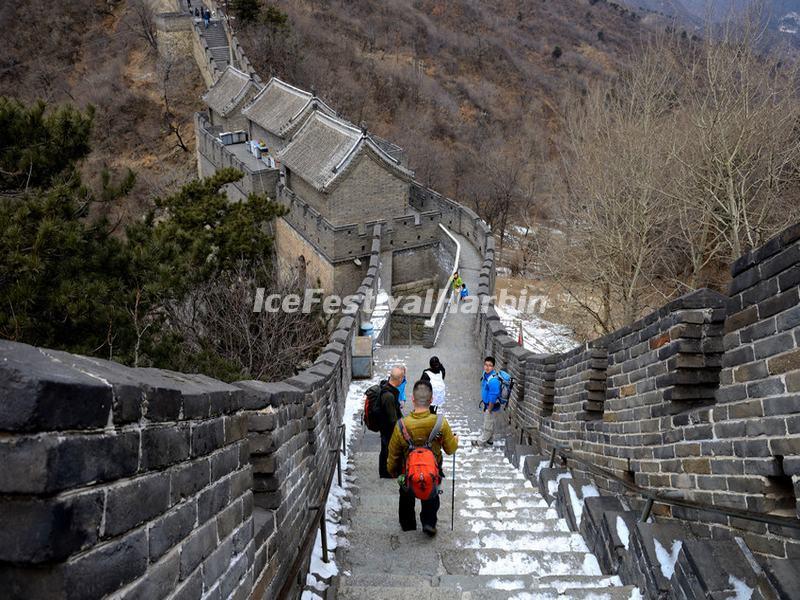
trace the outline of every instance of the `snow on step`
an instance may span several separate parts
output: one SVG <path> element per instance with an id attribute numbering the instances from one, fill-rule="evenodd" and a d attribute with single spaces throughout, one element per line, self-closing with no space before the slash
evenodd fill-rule
<path id="1" fill-rule="evenodd" d="M 575 573 L 603 576 L 595 557 L 591 553 L 538 551 L 515 551 L 484 549 L 480 550 L 462 549 L 445 549 L 440 554 L 446 571 L 452 574 L 495 575 L 526 574 L 569 575 Z"/>

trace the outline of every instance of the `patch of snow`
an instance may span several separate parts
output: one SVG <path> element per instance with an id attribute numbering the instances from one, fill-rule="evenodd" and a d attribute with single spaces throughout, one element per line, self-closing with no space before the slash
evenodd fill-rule
<path id="1" fill-rule="evenodd" d="M 545 468 L 549 467 L 550 461 L 548 460 L 543 460 L 538 464 L 535 473 L 535 480 L 538 482 L 541 470 Z"/>
<path id="2" fill-rule="evenodd" d="M 596 557 L 592 554 L 588 553 L 584 555 L 584 559 L 582 567 L 583 573 L 587 575 L 603 575 Z"/>
<path id="3" fill-rule="evenodd" d="M 643 600 L 643 598 L 639 589 L 635 587 L 631 592 L 630 597 L 629 595 L 629 600 Z"/>
<path id="4" fill-rule="evenodd" d="M 301 600 L 322 600 L 322 597 L 310 591 L 307 590 L 303 591 L 303 592 L 301 596 Z"/>
<path id="5" fill-rule="evenodd" d="M 487 587 L 491 589 L 504 590 L 509 591 L 523 589 L 525 585 L 524 581 L 520 580 L 508 580 L 492 579 L 487 582 Z"/>
<path id="6" fill-rule="evenodd" d="M 659 562 L 661 573 L 668 581 L 674 573 L 675 562 L 677 562 L 678 556 L 682 547 L 682 543 L 679 539 L 674 541 L 670 552 L 667 551 L 657 538 L 654 538 L 654 543 L 656 555 Z"/>
<path id="7" fill-rule="evenodd" d="M 514 573 L 519 575 L 539 573 L 542 569 L 542 565 L 537 559 L 528 554 L 517 552 L 511 552 L 504 556 L 493 558 L 488 558 L 481 554 L 477 555 L 482 564 L 479 569 L 478 575 L 502 575 L 510 573 Z"/>
<path id="8" fill-rule="evenodd" d="M 548 321 L 539 316 L 519 310 L 511 305 L 495 303 L 495 308 L 501 321 L 509 332 L 512 338 L 516 338 L 520 322 L 522 326 L 524 348 L 536 353 L 563 352 L 572 349 L 577 345 L 572 332 L 568 327 Z"/>
<path id="9" fill-rule="evenodd" d="M 629 549 L 630 537 L 630 533 L 627 525 L 624 519 L 619 515 L 617 515 L 616 522 L 616 528 L 617 534 L 621 541 L 626 551 Z"/>
<path id="10" fill-rule="evenodd" d="M 599 496 L 599 493 L 595 487 L 590 485 L 588 486 L 582 486 L 581 492 L 583 497 L 579 499 L 572 485 L 568 485 L 568 487 L 570 502 L 575 520 L 576 525 L 580 527 L 582 516 L 585 497 L 595 496 Z"/>
<path id="11" fill-rule="evenodd" d="M 729 582 L 734 589 L 735 595 L 727 600 L 750 600 L 753 594 L 754 590 L 743 581 L 732 575 L 729 575 Z"/>
<path id="12" fill-rule="evenodd" d="M 559 482 L 563 479 L 571 479 L 572 477 L 571 473 L 567 472 L 558 474 L 556 478 L 548 481 L 548 491 L 551 496 L 554 496 L 557 492 Z"/>

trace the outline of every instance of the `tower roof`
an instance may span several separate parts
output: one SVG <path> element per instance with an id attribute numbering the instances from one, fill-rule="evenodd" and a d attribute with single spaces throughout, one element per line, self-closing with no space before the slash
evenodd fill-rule
<path id="1" fill-rule="evenodd" d="M 284 138 L 288 137 L 302 124 L 305 119 L 315 108 L 330 115 L 335 115 L 334 111 L 311 93 L 293 86 L 273 76 L 266 85 L 249 103 L 242 112 L 249 120 L 275 135 Z"/>
<path id="2" fill-rule="evenodd" d="M 410 178 L 414 175 L 379 146 L 367 132 L 356 127 L 346 121 L 329 115 L 316 109 L 303 124 L 285 148 L 279 152 L 279 157 L 283 164 L 320 191 L 329 191 L 353 163 L 355 158 L 365 152 L 369 152 L 402 178 Z"/>
<path id="3" fill-rule="evenodd" d="M 207 106 L 214 111 L 224 117 L 228 115 L 250 91 L 258 91 L 260 87 L 249 75 L 229 65 L 223 72 L 219 79 L 214 84 L 202 97 Z"/>

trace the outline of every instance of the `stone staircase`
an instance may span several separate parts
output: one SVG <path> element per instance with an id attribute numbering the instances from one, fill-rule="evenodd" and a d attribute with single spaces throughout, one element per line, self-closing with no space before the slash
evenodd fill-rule
<path id="1" fill-rule="evenodd" d="M 206 29 L 201 20 L 199 27 L 200 34 L 205 40 L 214 60 L 217 69 L 221 72 L 231 63 L 230 56 L 230 49 L 229 44 L 222 21 L 218 19 L 211 21 L 209 27 Z"/>
<path id="2" fill-rule="evenodd" d="M 354 461 L 358 499 L 347 547 L 343 552 L 342 561 L 348 574 L 340 580 L 337 598 L 351 600 L 409 598 L 490 600 L 495 599 L 625 599 L 639 596 L 634 587 L 623 587 L 616 576 L 604 576 L 580 534 L 570 532 L 565 520 L 560 518 L 522 474 L 504 458 L 502 444 L 488 449 L 460 448 L 456 467 L 455 528 L 450 530 L 452 479 L 445 479 L 437 536 L 432 539 L 420 532 L 401 532 L 397 520 L 397 494 L 395 481 L 375 479 L 378 453 L 374 447 L 357 453 Z M 463 444 L 470 436 L 453 418 Z"/>
<path id="3" fill-rule="evenodd" d="M 396 481 L 378 478 L 377 464 L 380 446 L 378 434 L 365 431 L 351 445 L 350 470 L 354 482 L 346 543 L 340 546 L 336 559 L 339 565 L 338 598 L 343 600 L 444 599 L 588 600 L 640 598 L 638 590 L 622 585 L 618 577 L 605 575 L 579 533 L 570 532 L 567 523 L 546 502 L 528 478 L 504 456 L 504 439 L 499 437 L 492 447 L 476 448 L 469 443 L 479 434 L 482 417 L 477 405 L 482 357 L 471 339 L 474 315 L 450 314 L 434 350 L 413 346 L 383 347 L 376 354 L 376 380 L 383 377 L 394 364 L 407 364 L 409 392 L 434 353 L 446 367 L 447 401 L 443 411 L 461 442 L 456 457 L 454 531 L 450 529 L 452 486 L 452 457 L 445 457 L 445 477 L 436 538 L 430 538 L 421 531 L 401 532 L 397 516 L 398 494 Z M 470 244 L 462 241 L 461 273 L 470 289 L 476 289 L 480 259 Z"/>

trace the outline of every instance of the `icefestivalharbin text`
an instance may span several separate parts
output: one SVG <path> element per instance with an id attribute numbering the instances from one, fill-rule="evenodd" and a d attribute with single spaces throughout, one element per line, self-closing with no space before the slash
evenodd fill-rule
<path id="1" fill-rule="evenodd" d="M 358 309 L 360 296 L 356 294 L 345 296 L 326 294 L 322 288 L 307 288 L 303 294 L 270 294 L 266 288 L 259 287 L 254 291 L 253 312 L 311 313 L 321 308 L 325 314 L 354 314 Z M 524 289 L 517 296 L 505 289 L 501 289 L 498 294 L 490 296 L 470 296 L 450 301 L 448 311 L 452 313 L 470 314 L 485 313 L 491 305 L 510 308 L 521 313 L 531 314 L 544 311 L 546 304 L 540 297 L 529 297 Z M 437 297 L 445 290 L 428 289 L 425 295 L 416 294 L 389 296 L 387 302 L 390 312 L 396 311 L 406 314 L 431 314 L 436 306 Z M 374 308 L 377 294 L 368 289 L 364 299 L 364 307 L 368 310 Z"/>

